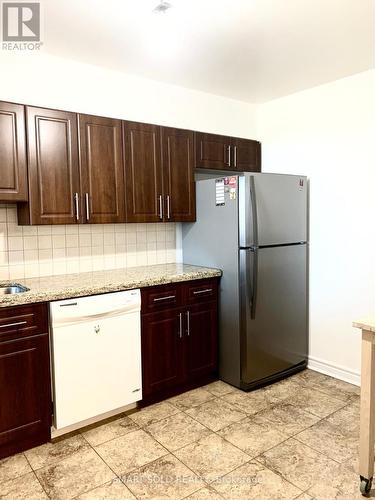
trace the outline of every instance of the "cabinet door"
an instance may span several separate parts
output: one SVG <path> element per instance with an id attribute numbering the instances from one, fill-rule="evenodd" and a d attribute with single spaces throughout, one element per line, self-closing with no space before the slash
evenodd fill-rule
<path id="1" fill-rule="evenodd" d="M 46 442 L 50 439 L 51 411 L 51 398 L 49 364 L 49 351 L 48 334 L 44 334 L 0 343 L 0 458 L 2 458 Z"/>
<path id="2" fill-rule="evenodd" d="M 182 361 L 183 359 L 183 313 L 179 308 L 162 312 L 146 314 L 142 318 L 142 360 L 143 382 L 143 397 L 149 396 L 164 390 L 172 388 L 179 385 L 183 380 L 184 369 Z"/>
<path id="3" fill-rule="evenodd" d="M 0 101 L 0 197 L 0 201 L 24 201 L 28 199 L 27 188 L 26 153 L 24 106 Z"/>
<path id="4" fill-rule="evenodd" d="M 85 221 L 91 223 L 116 223 L 125 221 L 125 196 L 122 149 L 121 120 L 85 115 L 79 115 L 80 153 L 81 179 Z"/>
<path id="5" fill-rule="evenodd" d="M 211 302 L 190 306 L 186 312 L 186 355 L 187 377 L 190 382 L 205 375 L 214 374 L 217 370 L 217 302 Z"/>
<path id="6" fill-rule="evenodd" d="M 79 180 L 77 125 L 77 114 L 67 112 L 40 108 L 26 107 L 28 141 L 29 203 L 19 207 L 19 223 L 24 224 L 69 224 L 76 223 L 79 219 L 78 195 L 80 190 Z"/>
<path id="7" fill-rule="evenodd" d="M 129 122 L 123 122 L 123 126 L 125 153 L 125 170 L 126 202 L 127 222 L 157 222 L 163 220 L 163 201 L 162 197 L 163 193 L 161 163 L 160 136 L 160 127 L 153 125 Z"/>
<path id="8" fill-rule="evenodd" d="M 235 168 L 239 171 L 256 172 L 260 172 L 261 168 L 261 146 L 259 142 L 251 140 L 243 139 L 235 139 L 233 146 L 233 164 Z"/>
<path id="9" fill-rule="evenodd" d="M 165 221 L 195 221 L 195 192 L 194 169 L 194 146 L 193 142 L 194 136 L 191 131 L 162 127 L 162 133 L 163 168 L 164 178 L 164 192 L 166 204 L 165 208 L 164 217 Z"/>
<path id="10" fill-rule="evenodd" d="M 202 133 L 195 133 L 196 159 L 196 168 L 204 168 L 218 170 L 229 170 L 233 168 L 231 152 L 232 148 L 231 144 L 232 138 L 218 135 Z"/>

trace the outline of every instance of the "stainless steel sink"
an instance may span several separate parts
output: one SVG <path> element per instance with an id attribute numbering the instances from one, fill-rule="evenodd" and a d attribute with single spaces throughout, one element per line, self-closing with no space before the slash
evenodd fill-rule
<path id="1" fill-rule="evenodd" d="M 21 293 L 25 292 L 29 290 L 28 288 L 19 284 L 10 284 L 5 286 L 1 285 L 0 286 L 0 295 L 15 294 Z"/>

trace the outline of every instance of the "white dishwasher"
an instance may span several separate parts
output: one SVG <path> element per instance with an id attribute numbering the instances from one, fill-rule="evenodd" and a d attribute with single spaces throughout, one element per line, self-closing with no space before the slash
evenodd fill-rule
<path id="1" fill-rule="evenodd" d="M 140 290 L 127 291 L 59 301 L 50 303 L 50 315 L 52 339 L 52 357 L 54 408 L 54 425 L 57 430 L 90 420 L 94 421 L 94 417 L 107 414 L 142 399 L 140 316 L 141 297 Z"/>

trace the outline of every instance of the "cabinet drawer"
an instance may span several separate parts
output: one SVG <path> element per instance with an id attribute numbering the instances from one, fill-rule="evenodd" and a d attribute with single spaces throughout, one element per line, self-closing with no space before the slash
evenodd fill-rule
<path id="1" fill-rule="evenodd" d="M 196 304 L 211 301 L 217 300 L 217 293 L 218 285 L 217 280 L 198 280 L 185 284 L 185 288 L 186 304 Z"/>
<path id="2" fill-rule="evenodd" d="M 163 285 L 142 289 L 141 293 L 142 301 L 141 309 L 142 313 L 154 312 L 181 306 L 182 302 L 182 295 L 183 289 L 181 284 L 172 284 L 170 285 Z"/>
<path id="3" fill-rule="evenodd" d="M 40 304 L 11 307 L 0 308 L 0 342 L 17 338 L 30 336 L 48 332 L 48 320 L 47 307 L 45 303 Z"/>

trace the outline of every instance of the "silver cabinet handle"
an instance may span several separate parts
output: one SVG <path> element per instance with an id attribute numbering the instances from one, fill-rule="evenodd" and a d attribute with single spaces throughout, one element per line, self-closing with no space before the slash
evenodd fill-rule
<path id="1" fill-rule="evenodd" d="M 231 166 L 231 146 L 230 144 L 227 148 L 228 159 L 227 164 L 229 166 Z"/>
<path id="2" fill-rule="evenodd" d="M 187 320 L 187 335 L 190 336 L 190 311 L 188 311 L 186 312 Z"/>
<path id="3" fill-rule="evenodd" d="M 237 146 L 234 146 L 234 167 L 237 167 Z"/>
<path id="4" fill-rule="evenodd" d="M 79 210 L 79 196 L 77 192 L 75 193 L 74 194 L 75 211 L 76 213 L 76 219 L 78 222 L 80 217 Z"/>
<path id="5" fill-rule="evenodd" d="M 27 324 L 27 321 L 21 321 L 19 322 L 11 323 L 3 325 L 0 325 L 0 328 L 6 328 L 18 326 L 25 325 Z"/>
<path id="6" fill-rule="evenodd" d="M 195 291 L 194 290 L 193 294 L 196 295 L 204 293 L 212 292 L 212 288 L 208 289 L 207 289 Z"/>
<path id="7" fill-rule="evenodd" d="M 179 313 L 179 336 L 181 339 L 183 335 L 182 328 L 182 313 Z"/>
<path id="8" fill-rule="evenodd" d="M 85 193 L 85 197 L 86 211 L 86 218 L 88 222 L 90 219 L 90 215 L 89 198 L 89 193 Z"/>
<path id="9" fill-rule="evenodd" d="M 162 221 L 163 217 L 163 204 L 162 195 L 160 195 L 159 198 L 159 217 Z"/>
<path id="10" fill-rule="evenodd" d="M 167 195 L 167 218 L 170 219 L 170 197 L 171 196 Z"/>
<path id="11" fill-rule="evenodd" d="M 169 295 L 171 296 L 160 297 L 158 298 L 154 298 L 154 302 L 162 301 L 170 299 L 173 299 L 177 296 L 173 295 Z"/>

